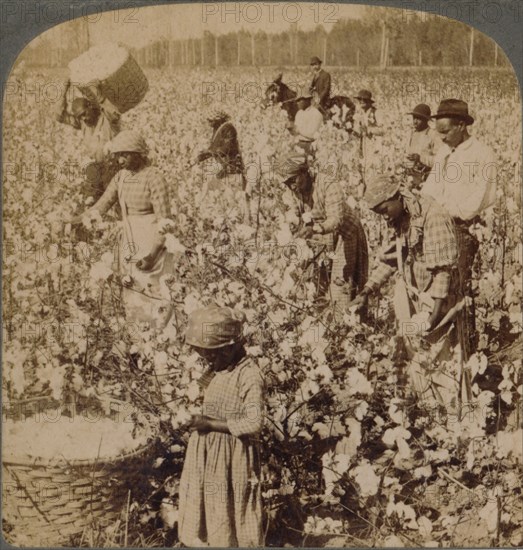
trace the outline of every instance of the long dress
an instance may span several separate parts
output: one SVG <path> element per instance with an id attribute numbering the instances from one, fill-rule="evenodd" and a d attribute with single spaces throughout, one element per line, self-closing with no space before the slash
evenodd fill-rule
<path id="1" fill-rule="evenodd" d="M 203 407 L 203 414 L 219 420 L 226 420 L 231 434 L 212 432 L 203 433 L 193 432 L 190 437 L 180 484 L 180 499 L 178 529 L 181 542 L 189 547 L 207 544 L 212 547 L 257 547 L 263 545 L 260 472 L 261 472 L 258 436 L 263 422 L 263 382 L 259 371 L 249 358 L 244 358 L 231 370 L 216 372 L 205 391 Z"/>
<path id="2" fill-rule="evenodd" d="M 151 252 L 156 245 L 163 243 L 164 237 L 158 232 L 158 220 L 170 217 L 170 201 L 168 185 L 162 175 L 156 168 L 148 166 L 136 173 L 124 169 L 117 173 L 100 199 L 93 207 L 104 213 L 118 200 L 122 211 L 122 231 L 120 235 L 115 268 L 122 277 L 128 275 L 133 283 L 127 288 L 122 288 L 122 297 L 128 321 L 133 322 L 148 322 L 152 328 L 163 328 L 172 316 L 172 306 L 160 293 L 160 279 L 164 274 L 173 273 L 173 256 L 164 249 L 157 257 L 152 269 L 146 272 L 139 270 L 136 266 L 136 262 Z"/>

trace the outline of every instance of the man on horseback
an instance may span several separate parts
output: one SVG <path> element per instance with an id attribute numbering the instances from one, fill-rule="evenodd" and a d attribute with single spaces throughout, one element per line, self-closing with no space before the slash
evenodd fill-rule
<path id="1" fill-rule="evenodd" d="M 313 56 L 310 63 L 313 73 L 313 78 L 309 90 L 310 94 L 317 97 L 319 108 L 325 116 L 327 116 L 327 112 L 330 107 L 331 75 L 321 68 L 322 61 L 318 57 Z"/>

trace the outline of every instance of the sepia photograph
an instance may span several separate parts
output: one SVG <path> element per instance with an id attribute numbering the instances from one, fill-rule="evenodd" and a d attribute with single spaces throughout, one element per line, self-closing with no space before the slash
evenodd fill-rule
<path id="1" fill-rule="evenodd" d="M 485 21 L 498 31 L 505 21 L 519 22 L 518 4 L 501 1 L 443 2 L 418 11 L 415 3 L 397 2 L 396 7 L 328 2 L 200 2 L 151 5 L 52 1 L 2 2 L 3 48 L 24 28 L 35 31 L 4 77 L 2 95 L 2 335 L 1 518 L 3 543 L 24 548 L 251 548 L 523 548 L 523 353 L 522 122 L 520 78 L 507 50 L 479 28 Z"/>

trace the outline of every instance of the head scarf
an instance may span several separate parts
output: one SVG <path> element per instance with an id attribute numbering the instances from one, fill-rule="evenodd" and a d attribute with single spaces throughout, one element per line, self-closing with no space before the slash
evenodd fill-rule
<path id="1" fill-rule="evenodd" d="M 214 123 L 224 121 L 229 119 L 229 115 L 224 111 L 215 107 L 214 107 L 209 110 L 209 112 L 207 116 L 207 120 Z"/>
<path id="2" fill-rule="evenodd" d="M 148 148 L 144 139 L 138 132 L 130 130 L 124 130 L 118 134 L 107 144 L 106 148 L 109 153 L 130 152 L 140 153 L 144 156 L 146 156 L 148 152 Z"/>
<path id="3" fill-rule="evenodd" d="M 366 190 L 364 198 L 369 208 L 373 209 L 388 200 L 393 198 L 397 194 L 400 189 L 400 182 L 394 182 L 390 176 L 381 174 L 376 176 L 371 180 L 369 185 Z"/>
<path id="4" fill-rule="evenodd" d="M 188 326 L 185 335 L 186 343 L 198 347 L 208 349 L 216 349 L 242 341 L 242 332 L 245 315 L 241 312 L 232 308 L 213 305 L 206 308 L 194 311 L 189 317 Z"/>
<path id="5" fill-rule="evenodd" d="M 308 163 L 305 154 L 293 152 L 280 157 L 275 164 L 275 173 L 284 181 L 299 174 L 304 171 L 308 170 Z"/>

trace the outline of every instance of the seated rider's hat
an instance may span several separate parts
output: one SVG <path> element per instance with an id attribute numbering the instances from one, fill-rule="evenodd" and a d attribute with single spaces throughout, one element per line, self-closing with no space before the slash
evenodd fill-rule
<path id="1" fill-rule="evenodd" d="M 312 56 L 310 61 L 310 65 L 321 65 L 322 63 L 321 59 L 318 59 L 320 58 L 316 56 Z"/>
<path id="2" fill-rule="evenodd" d="M 245 321 L 245 315 L 241 311 L 228 307 L 220 307 L 214 304 L 208 307 L 194 311 L 189 315 L 188 324 L 185 334 L 185 340 L 187 344 L 197 347 L 207 349 L 215 349 L 230 345 L 239 342 L 243 339 L 243 325 Z"/>
<path id="3" fill-rule="evenodd" d="M 370 103 L 374 103 L 374 101 L 372 98 L 372 94 L 369 90 L 363 89 L 358 92 L 358 94 L 354 96 L 357 99 L 362 99 L 372 102 Z"/>

